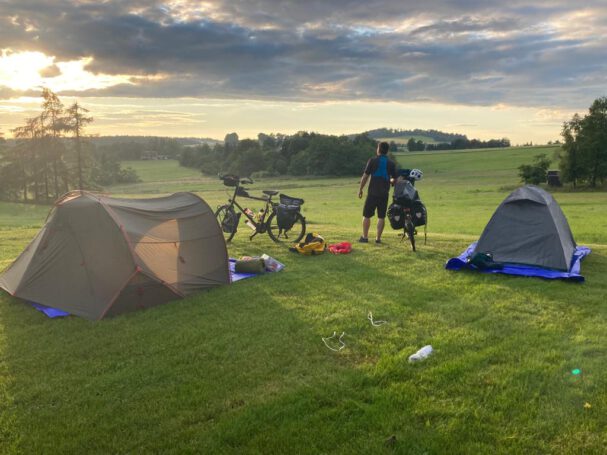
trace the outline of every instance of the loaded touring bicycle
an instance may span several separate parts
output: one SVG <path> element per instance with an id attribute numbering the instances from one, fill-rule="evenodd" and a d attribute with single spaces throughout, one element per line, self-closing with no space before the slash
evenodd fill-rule
<path id="1" fill-rule="evenodd" d="M 409 239 L 413 251 L 416 251 L 416 244 L 415 237 L 417 234 L 417 228 L 423 226 L 424 228 L 424 244 L 426 243 L 427 235 L 427 211 L 425 206 L 422 202 L 414 185 L 416 181 L 421 179 L 423 175 L 422 171 L 415 169 L 411 170 L 405 169 L 399 171 L 399 177 L 394 185 L 393 202 L 388 208 L 387 215 L 389 221 L 392 228 L 396 230 L 403 229 L 402 240 Z"/>
<path id="2" fill-rule="evenodd" d="M 304 217 L 301 213 L 301 205 L 305 203 L 303 199 L 290 197 L 275 190 L 262 190 L 263 196 L 259 197 L 250 195 L 247 188 L 241 185 L 254 184 L 253 180 L 249 178 L 243 178 L 233 175 L 224 175 L 219 177 L 227 187 L 233 187 L 234 191 L 227 203 L 218 207 L 215 214 L 224 234 L 226 242 L 231 241 L 238 229 L 241 216 L 245 216 L 245 223 L 252 232 L 249 237 L 251 241 L 259 233 L 267 233 L 274 242 L 282 242 L 297 243 L 304 237 L 306 229 L 306 222 Z M 239 204 L 237 197 L 246 198 L 250 200 L 263 202 L 264 206 L 256 212 Z M 279 202 L 273 201 L 272 197 L 279 195 Z"/>

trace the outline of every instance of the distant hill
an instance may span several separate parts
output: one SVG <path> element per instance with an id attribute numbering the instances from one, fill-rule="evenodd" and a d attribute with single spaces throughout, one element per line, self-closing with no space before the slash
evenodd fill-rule
<path id="1" fill-rule="evenodd" d="M 460 139 L 467 139 L 466 135 L 455 133 L 448 133 L 436 130 L 425 130 L 419 129 L 409 130 L 386 128 L 380 128 L 368 131 L 365 134 L 375 139 L 394 140 L 394 142 L 401 143 L 405 142 L 412 137 L 416 140 L 421 140 L 426 143 L 450 143 L 455 140 Z"/>
<path id="2" fill-rule="evenodd" d="M 151 136 L 136 136 L 125 135 L 121 136 L 99 136 L 90 138 L 90 141 L 96 145 L 103 146 L 108 146 L 117 144 L 132 143 L 137 143 L 148 144 L 156 139 L 161 140 L 169 140 L 174 141 L 180 145 L 185 146 L 191 146 L 200 145 L 206 143 L 212 146 L 214 144 L 224 142 L 215 139 L 209 138 L 179 137 Z"/>

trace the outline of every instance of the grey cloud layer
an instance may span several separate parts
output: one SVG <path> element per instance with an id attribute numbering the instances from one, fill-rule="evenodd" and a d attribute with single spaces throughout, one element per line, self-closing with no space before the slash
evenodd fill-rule
<path id="1" fill-rule="evenodd" d="M 607 91 L 607 42 L 601 29 L 607 21 L 605 1 L 587 1 L 583 7 L 588 16 L 574 16 L 578 9 L 568 1 L 507 2 L 462 0 L 413 2 L 392 0 L 273 1 L 269 0 L 213 2 L 206 10 L 193 1 L 190 7 L 171 8 L 171 2 L 133 1 L 88 2 L 15 0 L 0 2 L 0 47 L 18 50 L 40 50 L 63 61 L 92 55 L 94 62 L 88 69 L 102 73 L 162 76 L 159 80 L 87 92 L 92 95 L 233 98 L 299 100 L 331 100 L 370 99 L 404 101 L 426 100 L 451 103 L 482 104 L 506 103 L 524 105 L 581 107 Z M 57 74 L 55 69 L 49 69 L 47 75 Z"/>

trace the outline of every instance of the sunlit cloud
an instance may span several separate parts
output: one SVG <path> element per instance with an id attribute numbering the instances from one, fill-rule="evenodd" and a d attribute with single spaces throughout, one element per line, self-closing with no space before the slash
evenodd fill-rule
<path id="1" fill-rule="evenodd" d="M 91 64 L 93 58 L 87 57 L 72 61 L 56 61 L 55 57 L 48 56 L 40 52 L 27 51 L 23 52 L 13 52 L 4 48 L 0 55 L 0 86 L 4 86 L 14 90 L 20 90 L 24 91 L 44 87 L 58 93 L 66 91 L 81 91 L 103 89 L 122 84 L 133 84 L 144 78 L 125 75 L 94 74 L 86 69 L 87 65 Z M 162 76 L 145 77 L 144 79 L 158 79 Z"/>
<path id="2" fill-rule="evenodd" d="M 257 0 L 253 2 L 174 0 L 115 0 L 99 1 L 59 0 L 53 2 L 8 0 L 0 3 L 0 42 L 5 49 L 0 56 L 0 100 L 33 94 L 45 86 L 70 99 L 77 99 L 94 110 L 98 130 L 130 132 L 126 116 L 131 115 L 138 131 L 162 129 L 163 134 L 221 135 L 233 129 L 250 136 L 262 131 L 290 131 L 304 129 L 343 133 L 389 125 L 398 128 L 446 128 L 459 123 L 464 133 L 484 137 L 503 133 L 515 141 L 520 137 L 555 139 L 561 120 L 576 111 L 584 110 L 594 99 L 605 94 L 607 83 L 607 6 L 603 0 L 588 0 L 579 5 L 566 0 L 544 2 L 481 0 L 438 0 L 430 2 L 403 0 L 340 0 L 324 1 Z M 0 113 L 17 112 L 26 105 L 15 102 L 9 106 L 0 102 Z"/>

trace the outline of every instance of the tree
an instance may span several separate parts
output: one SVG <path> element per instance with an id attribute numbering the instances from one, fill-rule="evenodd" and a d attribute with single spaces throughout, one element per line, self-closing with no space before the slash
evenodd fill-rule
<path id="1" fill-rule="evenodd" d="M 40 117 L 42 129 L 42 140 L 47 160 L 45 164 L 45 168 L 52 163 L 52 166 L 55 198 L 59 198 L 59 173 L 62 173 L 64 181 L 64 189 L 67 190 L 68 183 L 67 178 L 67 169 L 63 160 L 63 144 L 59 139 L 66 128 L 65 124 L 63 120 L 64 107 L 58 96 L 54 92 L 44 87 L 42 92 L 43 102 L 42 106 L 43 111 Z"/>
<path id="2" fill-rule="evenodd" d="M 407 148 L 409 152 L 415 151 L 417 145 L 415 140 L 412 136 L 408 141 L 407 144 Z"/>
<path id="3" fill-rule="evenodd" d="M 534 157 L 533 164 L 529 165 L 523 165 L 519 166 L 519 175 L 524 183 L 529 184 L 535 184 L 535 185 L 546 182 L 547 175 L 547 171 L 551 163 L 551 161 L 546 154 L 539 154 Z"/>
<path id="4" fill-rule="evenodd" d="M 564 140 L 562 147 L 563 152 L 561 155 L 559 166 L 561 173 L 561 179 L 565 182 L 571 182 L 575 189 L 579 180 L 584 177 L 584 170 L 580 162 L 579 153 L 579 145 L 577 141 L 577 137 L 579 133 L 581 125 L 581 119 L 578 114 L 575 114 L 570 122 L 565 122 L 561 133 Z"/>
<path id="5" fill-rule="evenodd" d="M 66 112 L 67 115 L 65 119 L 66 124 L 70 132 L 72 133 L 74 141 L 77 160 L 78 183 L 78 187 L 81 191 L 83 188 L 83 179 L 82 175 L 83 171 L 82 146 L 81 141 L 84 134 L 84 130 L 85 126 L 93 121 L 93 118 L 86 115 L 89 111 L 81 106 L 76 102 L 68 108 Z"/>
<path id="6" fill-rule="evenodd" d="M 239 139 L 238 134 L 234 132 L 235 133 L 230 133 L 225 136 L 224 141 L 226 151 L 230 151 L 235 150 L 238 145 L 239 141 Z"/>
<path id="7" fill-rule="evenodd" d="M 589 109 L 589 113 L 582 118 L 576 114 L 571 121 L 565 123 L 563 128 L 562 135 L 564 139 L 563 152 L 561 158 L 560 167 L 563 172 L 563 180 L 571 182 L 575 185 L 579 181 L 587 181 L 591 187 L 595 187 L 598 181 L 603 182 L 607 174 L 607 96 L 595 100 Z"/>

